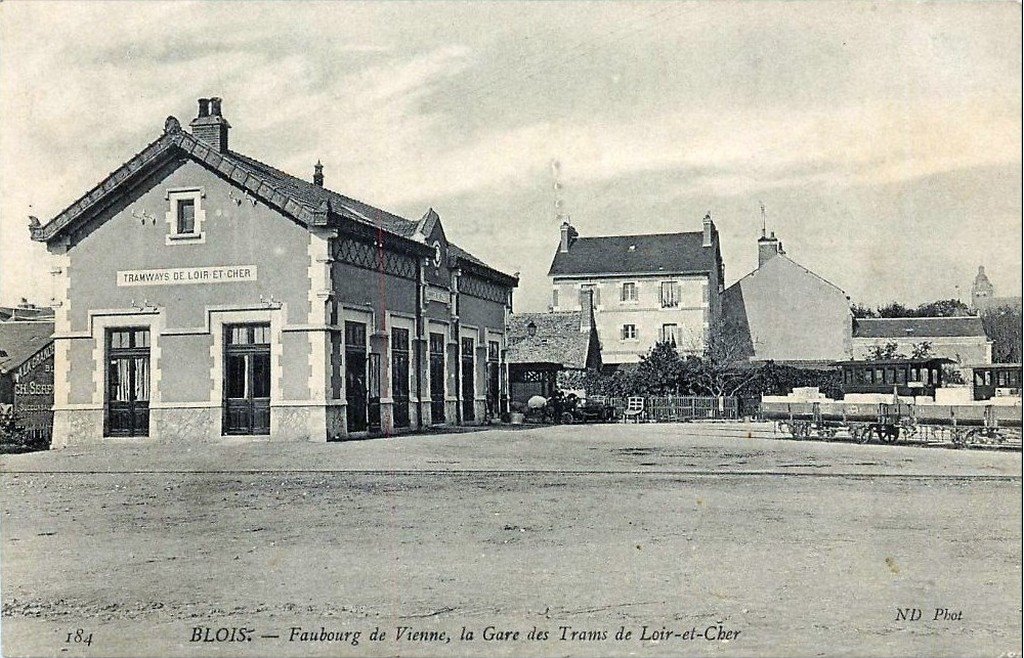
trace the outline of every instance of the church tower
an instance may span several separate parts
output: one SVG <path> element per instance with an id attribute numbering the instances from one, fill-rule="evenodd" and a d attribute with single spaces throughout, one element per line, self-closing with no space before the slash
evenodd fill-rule
<path id="1" fill-rule="evenodd" d="M 972 286 L 972 307 L 976 309 L 981 309 L 988 305 L 994 296 L 994 287 L 986 275 L 984 266 L 979 266 L 978 272 Z"/>

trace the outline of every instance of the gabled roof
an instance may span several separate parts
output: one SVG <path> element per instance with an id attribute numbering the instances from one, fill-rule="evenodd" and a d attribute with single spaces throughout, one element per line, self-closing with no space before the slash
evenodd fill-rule
<path id="1" fill-rule="evenodd" d="M 30 321 L 14 321 L 0 323 L 0 373 L 6 373 L 16 369 L 50 342 L 54 327 L 54 322 Z"/>
<path id="2" fill-rule="evenodd" d="M 898 318 L 855 318 L 853 325 L 853 338 L 919 338 L 923 340 L 941 337 L 985 337 L 986 335 L 981 318 L 974 316 L 962 316 L 958 317 L 920 317 Z"/>
<path id="3" fill-rule="evenodd" d="M 590 342 L 590 330 L 581 331 L 581 322 L 582 314 L 579 310 L 569 312 L 525 313 L 510 315 L 506 329 L 506 340 L 507 344 L 506 359 L 509 364 L 532 363 L 550 363 L 559 364 L 566 368 L 583 369 L 587 367 Z M 537 329 L 534 336 L 529 335 L 529 326 L 532 322 Z"/>
<path id="4" fill-rule="evenodd" d="M 416 238 L 417 223 L 293 176 L 255 159 L 230 150 L 222 152 L 182 130 L 177 118 L 169 117 L 165 120 L 164 133 L 46 224 L 41 226 L 34 217 L 31 228 L 32 240 L 49 242 L 74 229 L 107 203 L 114 195 L 161 164 L 183 155 L 195 160 L 248 192 L 307 226 L 328 226 L 347 220 L 368 228 L 379 229 L 397 238 L 404 247 L 427 256 L 432 250 Z M 461 248 L 451 244 L 455 256 L 512 286 L 516 284 L 516 278 L 490 267 Z"/>
<path id="5" fill-rule="evenodd" d="M 703 247 L 703 232 L 672 233 L 575 238 L 567 252 L 556 251 L 548 275 L 552 276 L 626 274 L 677 273 L 704 273 L 717 271 L 717 240 L 709 247 Z"/>
<path id="6" fill-rule="evenodd" d="M 848 297 L 847 293 L 838 286 L 805 267 L 794 261 L 784 254 L 778 254 L 773 256 L 766 262 L 732 284 L 729 289 L 739 285 L 745 280 L 755 277 L 760 272 L 764 272 L 782 266 L 780 263 L 790 265 L 817 279 L 831 287 L 837 291 Z"/>

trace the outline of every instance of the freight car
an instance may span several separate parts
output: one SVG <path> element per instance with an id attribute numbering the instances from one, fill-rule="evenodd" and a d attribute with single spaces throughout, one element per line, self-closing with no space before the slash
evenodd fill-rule
<path id="1" fill-rule="evenodd" d="M 831 400 L 819 395 L 792 395 L 785 397 L 765 397 L 760 410 L 763 418 L 776 421 L 780 429 L 798 438 L 829 439 L 843 434 L 860 443 L 876 440 L 883 443 L 894 443 L 901 440 L 912 442 L 949 442 L 958 447 L 991 444 L 1019 447 L 1021 443 L 1022 410 L 1020 397 L 1004 397 L 996 399 L 974 400 L 972 389 L 942 389 L 942 366 L 946 360 L 932 359 L 908 359 L 882 362 L 843 362 L 835 365 L 843 370 L 844 399 Z"/>

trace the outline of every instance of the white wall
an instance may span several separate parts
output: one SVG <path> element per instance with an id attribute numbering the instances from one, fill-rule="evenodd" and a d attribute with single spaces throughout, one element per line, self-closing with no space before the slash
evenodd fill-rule
<path id="1" fill-rule="evenodd" d="M 708 277 L 704 275 L 692 276 L 624 276 L 572 280 L 554 279 L 551 290 L 556 291 L 557 302 L 554 311 L 581 311 L 580 290 L 583 285 L 594 285 L 597 292 L 595 298 L 595 317 L 602 348 L 602 360 L 604 364 L 635 363 L 658 342 L 663 324 L 676 324 L 679 353 L 700 353 L 704 346 L 704 337 L 709 325 Z M 661 283 L 675 280 L 679 291 L 678 307 L 661 308 Z M 637 293 L 636 301 L 621 301 L 622 284 L 626 282 L 636 283 Z M 637 336 L 636 340 L 621 340 L 621 329 L 624 324 L 636 325 Z"/>

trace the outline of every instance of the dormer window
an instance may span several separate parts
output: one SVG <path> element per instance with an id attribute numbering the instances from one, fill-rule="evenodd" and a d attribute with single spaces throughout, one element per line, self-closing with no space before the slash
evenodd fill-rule
<path id="1" fill-rule="evenodd" d="M 202 230 L 202 225 L 205 218 L 205 212 L 202 206 L 202 201 L 204 194 L 201 188 L 176 188 L 167 190 L 166 197 L 169 203 L 166 218 L 169 229 L 165 243 L 169 245 L 205 243 L 205 234 Z"/>

